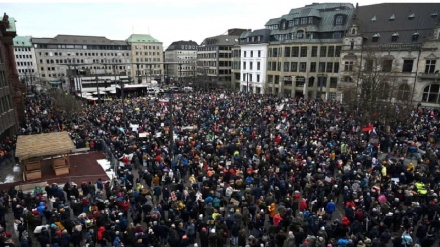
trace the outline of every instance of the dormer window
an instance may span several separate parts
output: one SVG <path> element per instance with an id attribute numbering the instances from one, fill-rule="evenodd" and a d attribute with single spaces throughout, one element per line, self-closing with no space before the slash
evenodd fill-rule
<path id="1" fill-rule="evenodd" d="M 377 33 L 373 35 L 372 38 L 372 42 L 378 42 L 378 40 L 380 36 L 380 35 L 381 34 Z"/>
<path id="2" fill-rule="evenodd" d="M 395 19 L 395 15 L 393 14 L 389 19 L 389 21 L 394 21 Z"/>
<path id="3" fill-rule="evenodd" d="M 408 17 L 409 20 L 413 20 L 415 18 L 415 14 L 413 13 L 411 13 Z"/>
<path id="4" fill-rule="evenodd" d="M 419 32 L 417 30 L 414 34 L 413 32 L 412 38 L 412 42 L 416 42 L 418 40 L 419 36 Z"/>
<path id="5" fill-rule="evenodd" d="M 391 36 L 391 42 L 396 42 L 399 36 L 399 35 L 397 32 L 395 33 Z"/>
<path id="6" fill-rule="evenodd" d="M 335 20 L 335 24 L 336 26 L 341 25 L 343 25 L 344 21 L 344 17 L 341 15 L 337 15 L 339 16 L 336 16 Z"/>
<path id="7" fill-rule="evenodd" d="M 373 23 L 377 21 L 376 15 L 375 17 L 374 15 L 371 19 L 372 24 Z"/>

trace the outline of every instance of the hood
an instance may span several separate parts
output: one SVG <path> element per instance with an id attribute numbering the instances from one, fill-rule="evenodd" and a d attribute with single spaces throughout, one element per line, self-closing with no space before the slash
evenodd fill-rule
<path id="1" fill-rule="evenodd" d="M 98 230 L 98 232 L 104 232 L 105 231 L 105 227 L 103 226 L 101 226 Z"/>

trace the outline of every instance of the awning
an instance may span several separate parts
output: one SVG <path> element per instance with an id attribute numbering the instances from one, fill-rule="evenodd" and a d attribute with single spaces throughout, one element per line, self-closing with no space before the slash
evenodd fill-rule
<path id="1" fill-rule="evenodd" d="M 101 95 L 105 95 L 106 93 L 107 92 L 100 91 L 99 94 Z M 99 93 L 97 92 L 92 92 L 92 94 L 96 95 Z"/>

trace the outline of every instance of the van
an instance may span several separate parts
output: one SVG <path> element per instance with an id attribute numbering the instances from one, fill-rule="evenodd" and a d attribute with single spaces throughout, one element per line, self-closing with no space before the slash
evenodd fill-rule
<path id="1" fill-rule="evenodd" d="M 150 95 L 156 94 L 159 90 L 155 88 L 148 87 L 147 89 L 146 87 L 146 93 Z"/>

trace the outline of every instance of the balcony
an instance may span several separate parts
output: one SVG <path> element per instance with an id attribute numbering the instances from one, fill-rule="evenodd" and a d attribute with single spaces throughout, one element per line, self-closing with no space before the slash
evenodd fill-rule
<path id="1" fill-rule="evenodd" d="M 440 79 L 440 73 L 419 73 L 418 76 L 419 78 L 424 79 L 429 79 L 436 80 Z"/>

